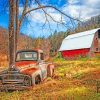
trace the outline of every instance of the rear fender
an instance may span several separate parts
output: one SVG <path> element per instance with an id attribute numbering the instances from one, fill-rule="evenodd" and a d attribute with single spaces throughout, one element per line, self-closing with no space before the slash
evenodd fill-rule
<path id="1" fill-rule="evenodd" d="M 48 77 L 52 77 L 53 75 L 54 68 L 54 64 L 48 64 L 47 69 L 47 75 Z"/>

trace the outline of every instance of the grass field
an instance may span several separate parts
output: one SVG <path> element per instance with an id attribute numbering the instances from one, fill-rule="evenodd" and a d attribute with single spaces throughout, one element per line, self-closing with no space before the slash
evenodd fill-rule
<path id="1" fill-rule="evenodd" d="M 44 82 L 34 87 L 32 87 L 32 89 L 24 91 L 17 91 L 9 93 L 0 92 L 0 100 L 100 100 L 100 93 L 96 93 L 96 81 L 100 79 L 100 58 L 86 59 L 82 59 L 75 61 L 64 61 L 66 60 L 56 58 L 56 59 L 51 60 L 54 62 L 55 66 L 55 74 L 53 78 L 48 77 Z"/>

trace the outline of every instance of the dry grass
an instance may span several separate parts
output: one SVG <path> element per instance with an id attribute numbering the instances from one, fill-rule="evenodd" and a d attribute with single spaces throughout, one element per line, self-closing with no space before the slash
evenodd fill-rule
<path id="1" fill-rule="evenodd" d="M 0 54 L 0 68 L 5 67 L 9 66 L 8 65 L 7 56 L 3 54 Z"/>
<path id="2" fill-rule="evenodd" d="M 94 83 L 94 85 L 90 84 L 91 82 L 90 80 L 92 80 L 100 79 L 100 59 L 93 58 L 95 59 L 82 60 L 74 61 L 67 61 L 60 59 L 53 60 L 56 66 L 55 70 L 55 74 L 54 78 L 48 78 L 42 83 L 41 84 L 34 87 L 33 86 L 31 90 L 21 91 L 16 91 L 11 93 L 7 93 L 1 92 L 0 95 L 0 100 L 100 100 L 100 93 L 96 93 L 96 88 Z M 90 83 L 86 81 L 90 81 Z M 93 82 L 95 82 L 94 80 Z"/>

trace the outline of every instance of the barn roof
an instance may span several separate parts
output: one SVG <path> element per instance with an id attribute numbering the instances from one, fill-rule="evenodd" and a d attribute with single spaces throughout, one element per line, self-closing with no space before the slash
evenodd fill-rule
<path id="1" fill-rule="evenodd" d="M 89 48 L 91 47 L 93 39 L 95 32 L 97 32 L 100 28 L 96 28 L 98 29 L 95 29 L 87 31 L 74 34 L 70 35 L 69 35 L 63 40 L 59 51 L 70 50 L 78 49 Z"/>

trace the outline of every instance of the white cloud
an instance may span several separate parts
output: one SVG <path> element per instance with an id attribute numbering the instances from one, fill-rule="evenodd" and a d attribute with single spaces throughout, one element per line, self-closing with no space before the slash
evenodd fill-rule
<path id="1" fill-rule="evenodd" d="M 48 21 L 49 20 L 50 26 L 50 28 L 48 22 L 46 24 L 43 30 L 42 27 L 45 22 L 46 18 L 44 12 L 42 10 L 38 10 L 34 11 L 27 15 L 27 17 L 30 23 L 24 26 L 27 28 L 23 28 L 26 30 L 22 30 L 28 34 L 26 35 L 30 35 L 37 34 L 35 35 L 40 36 L 42 34 L 43 35 L 47 34 L 48 36 L 51 32 L 52 34 L 56 28 L 57 30 L 57 23 L 52 20 L 52 17 L 55 21 L 60 22 L 62 21 L 65 22 L 65 18 L 61 16 L 61 14 L 57 11 L 51 8 L 48 8 L 44 10 L 51 16 L 47 16 Z M 32 5 L 30 6 L 32 7 L 28 8 L 28 10 L 33 8 L 37 6 L 35 5 L 36 6 Z M 23 9 L 21 6 L 20 9 L 20 13 L 21 15 Z M 59 30 L 66 30 L 63 28 L 61 29 Z M 51 26 L 51 31 L 50 29 Z"/>
<path id="2" fill-rule="evenodd" d="M 32 22 L 40 23 L 44 23 L 45 21 L 45 17 L 43 13 L 39 11 L 34 11 L 36 12 L 31 12 L 28 16 L 28 20 Z"/>
<path id="3" fill-rule="evenodd" d="M 100 9 L 100 0 L 84 0 L 83 4 L 84 4 L 89 7 L 91 7 L 95 9 Z"/>
<path id="4" fill-rule="evenodd" d="M 23 9 L 23 7 L 21 5 L 19 8 L 19 13 L 21 16 Z"/>
<path id="5" fill-rule="evenodd" d="M 37 22 L 37 23 L 45 23 L 46 17 L 47 16 L 47 18 L 49 20 L 50 24 L 54 24 L 54 21 L 52 19 L 54 19 L 55 21 L 60 22 L 63 21 L 64 23 L 65 20 L 64 17 L 62 17 L 60 13 L 58 13 L 58 12 L 52 9 L 48 9 L 46 11 L 50 16 L 47 15 L 45 16 L 44 12 L 39 10 L 38 11 L 31 12 L 31 14 L 28 15 L 28 18 L 30 21 Z M 53 17 L 51 18 L 51 17 Z M 50 17 L 51 16 L 51 17 Z"/>
<path id="6" fill-rule="evenodd" d="M 40 23 L 41 24 L 41 23 L 45 23 L 46 18 L 44 12 L 42 10 L 36 10 L 36 11 L 33 11 L 31 13 L 27 15 L 29 21 L 31 21 L 31 22 Z M 65 20 L 63 16 L 61 16 L 61 13 L 57 12 L 56 10 L 53 9 L 53 8 L 47 8 L 47 9 L 45 9 L 45 10 L 48 15 L 46 15 L 48 20 L 49 20 L 50 24 L 54 24 L 54 21 L 52 19 L 54 19 L 55 21 L 57 21 L 57 22 L 61 22 L 61 21 L 65 22 Z M 33 2 L 31 5 L 27 10 L 29 10 L 38 7 L 37 4 L 36 4 Z M 22 6 L 19 7 L 19 13 L 20 15 L 22 14 L 23 8 Z M 48 0 L 46 0 L 48 2 Z M 58 2 L 60 2 L 60 0 Z M 48 15 L 50 15 L 49 17 Z M 50 16 L 52 16 L 50 17 Z M 52 17 L 52 18 L 51 18 Z"/>
<path id="7" fill-rule="evenodd" d="M 80 0 L 68 0 L 69 5 L 70 4 L 74 4 L 79 3 Z"/>
<path id="8" fill-rule="evenodd" d="M 100 14 L 100 8 L 99 3 L 100 5 L 100 0 L 88 0 L 80 1 L 80 4 L 82 5 L 76 4 L 74 3 L 78 2 L 79 4 L 79 0 L 74 0 L 76 1 L 72 0 L 69 0 L 69 4 L 64 6 L 63 9 L 64 12 L 66 13 L 66 12 L 73 17 L 80 18 L 83 20 L 86 20 L 92 17 Z"/>
<path id="9" fill-rule="evenodd" d="M 81 18 L 84 19 L 88 19 L 92 17 L 100 14 L 100 9 L 91 8 L 90 6 L 90 8 L 86 6 L 83 6 L 81 9 Z"/>
<path id="10" fill-rule="evenodd" d="M 81 6 L 69 5 L 67 7 L 66 5 L 63 9 L 64 12 L 68 14 L 72 17 L 77 17 L 75 18 L 79 17 L 80 7 Z"/>
<path id="11" fill-rule="evenodd" d="M 88 19 L 92 17 L 92 16 L 96 16 L 96 15 L 100 14 L 100 7 L 99 3 L 100 5 L 100 0 L 68 0 L 68 4 L 65 4 L 62 8 L 62 9 L 64 12 L 72 17 L 84 19 Z M 44 23 L 46 19 L 45 14 L 39 10 L 37 11 L 31 12 L 31 17 L 29 14 L 28 18 L 29 20 L 37 23 Z M 51 17 L 55 20 L 59 22 L 61 22 L 61 17 L 64 23 L 65 22 L 65 18 L 60 16 L 62 15 L 61 14 L 53 9 L 51 8 L 47 8 L 49 9 L 45 9 L 47 13 L 49 13 Z M 37 5 L 33 3 L 30 7 L 29 9 L 31 9 L 35 7 L 37 7 Z M 49 17 L 47 17 L 50 23 L 53 24 L 54 24 L 53 20 Z M 21 13 L 23 9 L 21 6 L 20 9 L 20 13 Z M 58 0 L 59 3 L 61 0 Z M 47 1 L 49 0 L 45 0 Z M 82 5 L 79 5 L 80 4 Z"/>

